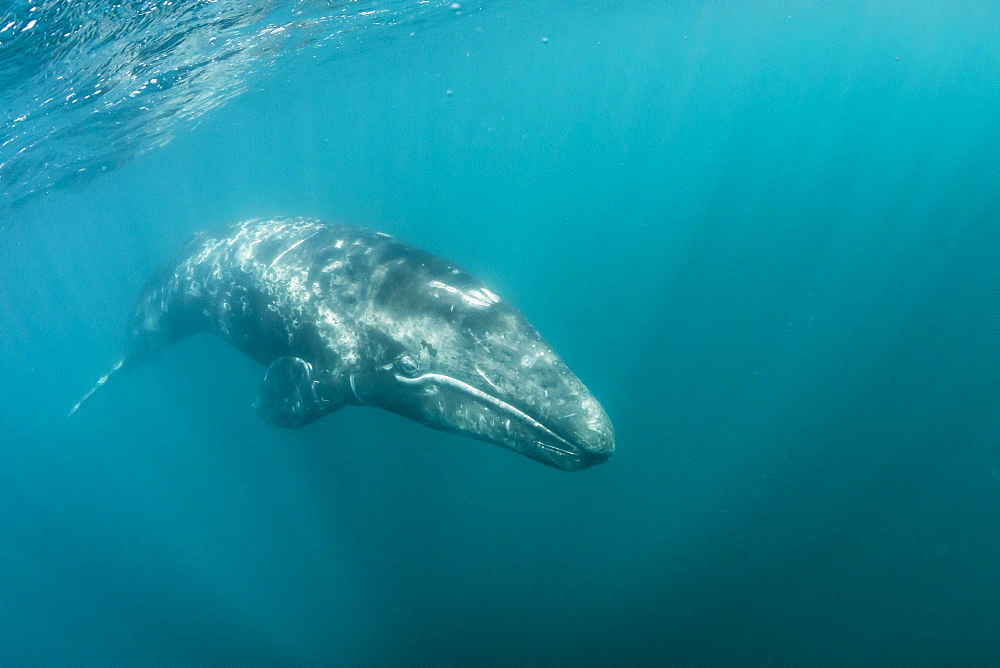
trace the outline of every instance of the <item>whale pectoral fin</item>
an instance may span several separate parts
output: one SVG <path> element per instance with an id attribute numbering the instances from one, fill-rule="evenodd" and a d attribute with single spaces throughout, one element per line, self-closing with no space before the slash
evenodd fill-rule
<path id="1" fill-rule="evenodd" d="M 276 426 L 287 428 L 296 428 L 301 427 L 339 408 L 343 403 L 323 398 L 319 382 L 315 379 L 312 364 L 300 358 L 290 356 L 279 358 L 269 366 L 253 406 L 256 413 L 264 420 Z"/>

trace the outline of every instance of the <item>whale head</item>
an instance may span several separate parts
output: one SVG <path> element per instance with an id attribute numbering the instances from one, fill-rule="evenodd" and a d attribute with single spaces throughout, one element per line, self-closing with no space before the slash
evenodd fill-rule
<path id="1" fill-rule="evenodd" d="M 561 470 L 576 471 L 604 461 L 614 452 L 614 428 L 601 405 L 523 315 L 470 274 L 433 255 L 400 245 L 397 256 L 386 262 L 365 319 L 367 330 L 366 358 L 352 378 L 353 393 L 361 403 L 378 406 L 434 428 L 497 444 Z"/>

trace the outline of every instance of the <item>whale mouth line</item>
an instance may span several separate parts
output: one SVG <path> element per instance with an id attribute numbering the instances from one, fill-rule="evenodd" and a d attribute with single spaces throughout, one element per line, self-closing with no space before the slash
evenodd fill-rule
<path id="1" fill-rule="evenodd" d="M 545 443 L 537 439 L 533 441 L 535 445 L 545 450 L 566 456 L 574 457 L 579 456 L 580 452 L 565 450 L 553 445 Z"/>
<path id="2" fill-rule="evenodd" d="M 532 440 L 532 444 L 542 449 L 551 460 L 552 455 L 567 457 L 575 462 L 582 458 L 585 453 L 581 448 L 552 430 L 530 415 L 510 404 L 459 379 L 442 374 L 428 373 L 412 378 L 396 374 L 397 379 L 404 384 L 421 386 L 433 383 L 447 386 L 473 397 L 493 407 L 542 434 L 551 443 L 536 438 Z"/>

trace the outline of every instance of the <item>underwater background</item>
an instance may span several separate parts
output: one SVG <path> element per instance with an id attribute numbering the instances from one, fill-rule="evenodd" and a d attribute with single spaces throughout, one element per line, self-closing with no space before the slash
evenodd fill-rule
<path id="1" fill-rule="evenodd" d="M 995 2 L 370 2 L 7 2 L 0 7 L 0 665 L 340 664 L 570 665 L 998 665 L 1000 655 L 1000 6 Z M 271 428 L 249 409 L 265 370 L 209 335 L 186 338 L 100 394 L 68 422 L 65 413 L 119 355 L 132 305 L 146 279 L 199 229 L 268 215 L 306 215 L 375 227 L 464 266 L 520 309 L 603 403 L 617 430 L 617 453 L 605 464 L 569 475 L 497 447 L 434 431 L 383 411 L 347 408 L 297 431 Z"/>

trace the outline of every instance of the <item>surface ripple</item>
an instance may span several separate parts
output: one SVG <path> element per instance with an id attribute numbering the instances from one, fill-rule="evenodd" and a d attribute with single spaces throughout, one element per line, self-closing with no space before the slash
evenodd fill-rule
<path id="1" fill-rule="evenodd" d="M 42 0 L 0 8 L 0 94 L 6 112 L 0 120 L 0 208 L 16 205 L 40 193 L 113 169 L 140 153 L 164 144 L 207 112 L 222 105 L 251 86 L 256 78 L 288 54 L 321 47 L 325 58 L 449 20 L 458 15 L 450 2 L 409 0 L 371 1 L 271 0 L 250 3 L 231 0 L 173 0 L 109 2 Z"/>

